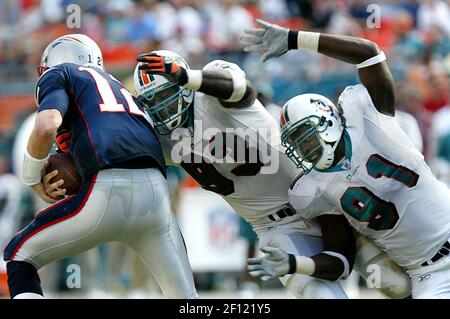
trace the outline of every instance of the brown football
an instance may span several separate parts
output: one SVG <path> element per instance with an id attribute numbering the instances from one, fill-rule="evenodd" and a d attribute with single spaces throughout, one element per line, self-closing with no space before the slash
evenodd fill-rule
<path id="1" fill-rule="evenodd" d="M 81 184 L 81 179 L 77 172 L 74 164 L 70 155 L 65 153 L 56 153 L 49 156 L 48 164 L 46 171 L 46 175 L 54 170 L 58 170 L 58 175 L 54 177 L 51 181 L 52 182 L 58 181 L 59 179 L 63 179 L 64 183 L 60 188 L 66 188 L 66 195 L 71 195 L 75 194 L 80 190 Z"/>

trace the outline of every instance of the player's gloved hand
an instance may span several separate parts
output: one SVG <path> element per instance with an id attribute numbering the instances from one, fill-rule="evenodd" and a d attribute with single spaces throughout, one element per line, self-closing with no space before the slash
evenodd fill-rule
<path id="1" fill-rule="evenodd" d="M 267 281 L 273 279 L 286 275 L 289 271 L 290 267 L 289 262 L 289 255 L 278 247 L 269 246 L 261 247 L 261 251 L 265 253 L 265 256 L 257 258 L 250 258 L 247 260 L 248 264 L 247 268 L 251 277 L 258 278 L 263 281 Z"/>
<path id="2" fill-rule="evenodd" d="M 240 41 L 244 44 L 244 51 L 249 52 L 264 52 L 261 58 L 262 62 L 264 62 L 271 58 L 280 56 L 288 51 L 288 41 L 289 29 L 272 24 L 258 18 L 255 22 L 263 28 L 251 29 L 244 29 L 245 36 L 240 37 Z"/>
<path id="3" fill-rule="evenodd" d="M 140 67 L 141 70 L 143 70 L 149 74 L 154 74 L 163 76 L 169 81 L 176 84 L 183 85 L 187 83 L 188 79 L 186 70 L 175 62 L 166 60 L 165 58 L 154 53 L 150 53 L 148 54 L 143 54 L 138 57 L 136 61 L 144 63 Z"/>
<path id="4" fill-rule="evenodd" d="M 71 136 L 71 131 L 68 130 L 64 128 L 59 128 L 57 134 L 55 141 L 59 149 L 65 153 L 68 153 L 69 149 L 69 145 Z"/>

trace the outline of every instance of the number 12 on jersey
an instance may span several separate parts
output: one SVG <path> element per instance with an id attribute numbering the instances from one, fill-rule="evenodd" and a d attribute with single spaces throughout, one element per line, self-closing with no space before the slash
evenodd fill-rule
<path id="1" fill-rule="evenodd" d="M 95 70 L 91 68 L 83 67 L 79 67 L 78 70 L 82 72 L 87 72 L 91 75 L 93 79 L 96 84 L 98 92 L 102 100 L 99 106 L 101 112 L 126 112 L 124 105 L 118 102 L 116 97 L 114 93 L 108 80 Z M 142 110 L 141 111 L 134 101 L 132 95 L 125 88 L 121 88 L 120 91 L 127 103 L 129 109 L 129 113 L 141 116 L 145 116 Z M 117 80 L 112 77 L 110 78 L 120 84 Z"/>

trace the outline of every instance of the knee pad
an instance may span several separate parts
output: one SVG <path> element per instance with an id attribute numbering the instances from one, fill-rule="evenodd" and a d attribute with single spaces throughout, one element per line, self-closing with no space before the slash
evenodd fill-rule
<path id="1" fill-rule="evenodd" d="M 27 262 L 13 260 L 7 263 L 8 285 L 10 293 L 11 298 L 13 298 L 17 295 L 23 293 L 35 293 L 43 296 L 40 279 L 36 268 L 31 264 Z"/>
<path id="2" fill-rule="evenodd" d="M 392 299 L 402 299 L 411 295 L 411 281 L 405 270 L 392 261 L 387 255 L 383 253 L 368 261 L 365 265 L 361 265 L 365 271 L 359 273 L 369 282 L 378 277 L 378 281 L 379 287 L 375 287 L 384 295 Z M 375 271 L 379 273 L 375 275 Z"/>
<path id="3" fill-rule="evenodd" d="M 389 258 L 387 254 L 378 247 L 370 240 L 362 236 L 357 236 L 356 242 L 357 246 L 357 254 L 354 269 L 365 279 L 368 284 L 374 284 L 373 288 L 377 288 L 379 292 L 388 297 L 394 299 L 401 299 L 411 295 L 411 281 L 405 270 L 399 266 Z"/>

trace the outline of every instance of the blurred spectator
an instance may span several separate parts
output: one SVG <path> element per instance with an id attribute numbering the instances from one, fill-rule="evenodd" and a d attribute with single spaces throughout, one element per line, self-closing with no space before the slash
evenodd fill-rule
<path id="1" fill-rule="evenodd" d="M 310 17 L 311 23 L 311 27 L 319 29 L 326 29 L 336 8 L 335 4 L 331 1 L 325 0 L 320 0 L 312 2 L 313 9 L 312 7 L 312 13 Z"/>
<path id="2" fill-rule="evenodd" d="M 350 14 L 348 9 L 343 1 L 336 1 L 333 6 L 331 0 L 326 6 L 330 15 L 329 20 L 326 26 L 326 31 L 330 33 L 343 34 L 357 36 L 361 33 L 361 28 L 357 22 Z"/>
<path id="3" fill-rule="evenodd" d="M 405 0 L 401 1 L 401 7 L 405 9 L 411 16 L 413 20 L 413 26 L 416 27 L 417 25 L 417 16 L 418 10 L 420 6 L 420 2 L 423 0 Z"/>
<path id="4" fill-rule="evenodd" d="M 365 20 L 369 17 L 370 13 L 367 9 L 367 4 L 365 0 L 353 0 L 355 1 L 351 1 L 350 9 L 349 10 L 351 15 L 355 18 L 361 20 Z"/>
<path id="5" fill-rule="evenodd" d="M 445 182 L 450 186 L 450 105 L 447 106 L 437 111 L 433 117 L 429 137 L 430 148 L 429 149 L 429 157 L 431 160 L 431 168 L 438 178 Z"/>
<path id="6" fill-rule="evenodd" d="M 287 2 L 276 0 L 260 0 L 259 3 L 259 9 L 264 17 L 268 19 L 286 19 L 289 17 L 289 13 L 288 6 Z"/>
<path id="7" fill-rule="evenodd" d="M 62 6 L 62 4 L 63 0 L 41 0 L 41 5 L 42 15 L 45 21 L 49 23 L 55 23 L 60 21 L 63 19 L 64 13 Z"/>
<path id="8" fill-rule="evenodd" d="M 177 32 L 177 12 L 175 8 L 171 4 L 168 0 L 163 2 L 154 0 L 144 0 L 145 5 L 147 10 L 152 11 L 155 16 L 157 21 L 158 35 L 158 39 L 161 41 L 174 38 Z"/>
<path id="9" fill-rule="evenodd" d="M 242 34 L 243 29 L 252 27 L 253 23 L 253 19 L 249 12 L 243 7 L 237 4 L 237 1 L 229 0 L 218 0 L 207 4 L 211 6 L 208 12 L 209 28 L 207 38 L 207 46 L 211 49 L 217 52 L 227 52 L 240 50 L 239 38 Z"/>
<path id="10" fill-rule="evenodd" d="M 171 2 L 176 10 L 177 12 L 176 18 L 177 22 L 177 33 L 179 33 L 181 38 L 201 38 L 204 32 L 205 28 L 203 17 L 200 14 L 198 1 L 194 0 L 172 0 Z"/>
<path id="11" fill-rule="evenodd" d="M 105 25 L 107 32 L 108 36 L 108 40 L 114 43 L 121 43 L 128 42 L 129 31 L 132 23 L 132 14 L 134 10 L 134 5 L 131 1 L 127 0 L 115 0 L 108 3 L 106 7 L 106 17 Z"/>
<path id="12" fill-rule="evenodd" d="M 433 112 L 446 105 L 449 99 L 448 84 L 448 79 L 443 67 L 443 64 L 433 58 L 433 52 L 431 47 L 427 47 L 422 53 L 422 54 L 418 60 L 410 66 L 406 74 L 406 79 L 415 86 L 415 90 L 419 90 L 420 92 L 424 107 L 429 111 Z"/>
<path id="13" fill-rule="evenodd" d="M 406 83 L 399 83 L 397 86 L 398 90 L 397 95 L 397 101 L 398 109 L 412 115 L 416 119 L 421 135 L 425 137 L 428 136 L 432 117 L 432 113 L 426 109 L 422 103 L 423 98 L 420 91 L 414 86 L 410 84 Z M 427 144 L 424 140 L 423 147 L 423 153 L 426 154 L 427 150 Z"/>
<path id="14" fill-rule="evenodd" d="M 393 48 L 392 53 L 393 58 L 395 58 L 396 63 L 402 63 L 404 68 L 406 68 L 409 61 L 416 59 L 419 55 L 424 50 L 426 45 L 424 40 L 424 36 L 420 32 L 413 28 L 413 18 L 408 12 L 403 12 L 398 15 L 397 20 L 398 21 L 397 26 L 394 31 L 397 37 L 397 42 Z"/>
<path id="15" fill-rule="evenodd" d="M 164 38 L 160 38 L 161 42 L 160 46 L 165 49 L 171 50 L 186 58 L 189 63 L 191 63 L 190 58 L 200 56 L 203 54 L 205 49 L 203 39 L 202 41 L 206 29 L 204 17 L 201 16 L 198 6 L 197 0 L 173 0 L 171 1 L 174 11 L 174 23 L 175 28 L 172 37 Z"/>
<path id="16" fill-rule="evenodd" d="M 420 6 L 417 13 L 417 25 L 420 30 L 425 31 L 432 32 L 432 26 L 436 26 L 442 29 L 450 36 L 450 10 L 449 6 L 446 2 L 439 0 L 424 0 Z"/>
<path id="17" fill-rule="evenodd" d="M 432 26 L 431 29 L 431 33 L 429 34 L 428 35 L 427 39 L 429 43 L 433 50 L 433 52 L 436 56 L 437 59 L 440 59 L 446 56 L 450 51 L 450 35 L 444 32 L 444 30 L 436 26 Z"/>
<path id="18" fill-rule="evenodd" d="M 157 34 L 157 20 L 155 16 L 152 11 L 147 11 L 145 4 L 139 3 L 132 9 L 132 18 L 130 23 L 127 29 L 127 39 L 134 42 L 137 41 L 147 41 L 156 38 Z"/>
<path id="19" fill-rule="evenodd" d="M 289 11 L 291 15 L 291 17 L 299 16 L 305 19 L 310 20 L 312 13 L 312 1 L 308 0 L 287 0 L 287 3 Z"/>
<path id="20" fill-rule="evenodd" d="M 21 12 L 22 7 L 20 1 L 12 0 L 5 0 L 0 2 L 0 30 L 3 30 L 4 32 L 0 31 L 1 38 L 4 38 L 7 34 L 6 26 L 11 26 L 16 24 L 19 20 Z"/>

